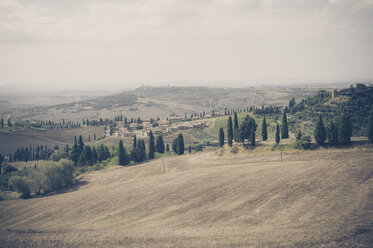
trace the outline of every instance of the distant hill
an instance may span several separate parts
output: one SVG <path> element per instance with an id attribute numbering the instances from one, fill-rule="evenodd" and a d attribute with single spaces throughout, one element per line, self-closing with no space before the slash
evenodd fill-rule
<path id="1" fill-rule="evenodd" d="M 294 97 L 298 100 L 314 94 L 321 88 L 267 86 L 242 88 L 219 88 L 197 87 L 170 87 L 142 87 L 135 90 L 125 91 L 108 96 L 92 98 L 86 100 L 48 106 L 44 106 L 28 108 L 15 108 L 1 112 L 0 109 L 0 115 L 5 117 L 10 112 L 14 120 L 46 119 L 55 121 L 63 119 L 68 120 L 80 120 L 84 118 L 94 119 L 101 118 L 112 118 L 116 115 L 123 115 L 127 117 L 134 118 L 140 117 L 146 119 L 159 117 L 164 119 L 172 113 L 181 115 L 204 111 L 208 112 L 212 110 L 219 111 L 224 111 L 224 108 L 236 109 L 254 105 L 259 106 L 266 104 L 286 105 L 289 98 Z"/>

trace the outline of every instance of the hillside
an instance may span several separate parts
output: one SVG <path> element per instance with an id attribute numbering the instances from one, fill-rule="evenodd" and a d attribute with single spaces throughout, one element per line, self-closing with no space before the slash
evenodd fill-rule
<path id="1" fill-rule="evenodd" d="M 245 247 L 370 247 L 373 242 L 373 169 L 371 165 L 373 148 L 356 147 L 347 149 L 323 149 L 316 151 L 284 154 L 284 162 L 279 162 L 279 153 L 254 154 L 243 157 L 226 156 L 220 157 L 213 152 L 165 158 L 166 174 L 163 174 L 162 161 L 158 160 L 131 167 L 115 167 L 83 175 L 76 187 L 64 193 L 47 197 L 24 200 L 0 201 L 0 245 L 6 247 L 40 246 L 59 247 Z"/>
<path id="2" fill-rule="evenodd" d="M 108 96 L 100 97 L 93 99 L 49 106 L 44 106 L 28 108 L 19 108 L 0 110 L 0 116 L 6 119 L 10 112 L 13 120 L 50 120 L 59 121 L 63 119 L 77 121 L 75 120 L 88 119 L 108 118 L 112 119 L 116 115 L 123 115 L 130 118 L 136 118 L 140 116 L 144 119 L 155 118 L 159 117 L 163 120 L 172 113 L 180 114 L 181 115 L 204 111 L 208 112 L 214 109 L 218 111 L 224 111 L 224 108 L 236 109 L 253 105 L 272 104 L 286 105 L 290 98 L 294 97 L 298 100 L 314 94 L 321 88 L 306 88 L 278 86 L 277 87 L 255 86 L 257 87 L 239 88 L 219 88 L 197 87 L 142 87 L 135 90 L 125 91 Z"/>
<path id="3" fill-rule="evenodd" d="M 309 134 L 311 134 L 313 130 L 313 126 L 320 114 L 322 115 L 327 124 L 332 120 L 336 121 L 338 117 L 343 111 L 347 111 L 351 118 L 353 125 L 353 132 L 354 136 L 366 136 L 367 132 L 368 118 L 369 114 L 373 109 L 373 86 L 366 86 L 362 84 L 357 84 L 357 86 L 353 86 L 341 90 L 335 91 L 334 96 L 330 92 L 324 91 L 319 91 L 318 93 L 299 102 L 290 108 L 289 112 L 292 116 L 289 123 L 293 132 L 298 129 L 304 131 Z"/>

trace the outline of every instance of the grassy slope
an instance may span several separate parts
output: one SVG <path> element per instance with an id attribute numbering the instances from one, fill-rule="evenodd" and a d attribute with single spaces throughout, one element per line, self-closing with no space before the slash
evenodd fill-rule
<path id="1" fill-rule="evenodd" d="M 239 157 L 231 155 L 220 157 L 213 152 L 165 158 L 167 175 L 163 175 L 162 162 L 158 160 L 131 167 L 118 167 L 83 175 L 80 187 L 66 193 L 43 198 L 0 202 L 0 246 L 21 246 L 86 247 L 90 246 L 131 247 L 332 247 L 368 247 L 372 244 L 373 194 L 373 169 L 371 165 L 373 148 L 351 148 L 349 149 L 333 149 L 284 154 L 285 162 L 280 163 L 278 153 L 252 154 Z"/>

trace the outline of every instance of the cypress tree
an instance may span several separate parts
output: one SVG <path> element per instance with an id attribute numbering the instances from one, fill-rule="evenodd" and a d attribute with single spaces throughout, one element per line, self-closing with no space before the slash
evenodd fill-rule
<path id="1" fill-rule="evenodd" d="M 78 145 L 76 141 L 76 138 L 72 149 L 70 153 L 70 157 L 72 161 L 74 161 L 75 166 L 77 166 L 78 162 L 80 156 L 82 151 Z M 39 155 L 38 150 L 39 147 L 37 147 L 37 154 L 36 156 L 37 160 L 39 159 Z"/>
<path id="2" fill-rule="evenodd" d="M 162 135 L 159 135 L 156 140 L 156 148 L 155 146 L 156 152 L 160 153 L 164 153 L 165 151 L 165 147 Z"/>
<path id="3" fill-rule="evenodd" d="M 349 115 L 345 112 L 343 112 L 339 119 L 338 126 L 338 140 L 340 145 L 349 145 L 351 144 L 352 128 L 352 124 Z"/>
<path id="4" fill-rule="evenodd" d="M 332 119 L 327 130 L 327 134 L 328 144 L 332 146 L 337 146 L 339 141 L 338 140 L 338 128 L 334 123 Z"/>
<path id="5" fill-rule="evenodd" d="M 146 160 L 147 159 L 146 155 L 146 151 L 145 144 L 144 140 L 140 139 L 139 141 L 138 139 L 137 146 L 137 158 L 138 162 L 141 162 Z"/>
<path id="6" fill-rule="evenodd" d="M 4 128 L 4 121 L 2 117 L 0 122 L 1 124 L 1 128 Z"/>
<path id="7" fill-rule="evenodd" d="M 154 137 L 152 131 L 150 131 L 149 134 L 149 147 L 148 158 L 151 159 L 149 160 L 154 159 L 155 146 L 154 141 Z"/>
<path id="8" fill-rule="evenodd" d="M 169 149 L 169 144 L 167 144 L 166 147 L 166 152 L 167 152 L 171 151 Z"/>
<path id="9" fill-rule="evenodd" d="M 250 137 L 251 145 L 254 146 L 255 146 L 255 129 L 252 125 L 251 129 L 251 133 Z"/>
<path id="10" fill-rule="evenodd" d="M 234 112 L 233 127 L 234 139 L 237 143 L 238 142 L 239 136 L 239 128 L 238 121 L 237 112 Z"/>
<path id="11" fill-rule="evenodd" d="M 98 160 L 98 155 L 95 147 L 93 145 L 92 149 L 93 159 L 93 163 L 96 164 Z"/>
<path id="12" fill-rule="evenodd" d="M 184 144 L 183 135 L 180 133 L 178 137 L 177 148 L 177 154 L 180 155 L 184 154 Z"/>
<path id="13" fill-rule="evenodd" d="M 373 110 L 370 114 L 368 125 L 368 138 L 371 144 L 372 142 L 373 144 Z"/>
<path id="14" fill-rule="evenodd" d="M 96 133 L 94 133 L 94 140 L 96 140 Z"/>
<path id="15" fill-rule="evenodd" d="M 134 149 L 136 146 L 137 148 L 137 142 L 136 135 L 134 135 L 133 144 Z"/>
<path id="16" fill-rule="evenodd" d="M 173 152 L 177 154 L 177 150 L 178 138 L 176 138 L 173 140 L 172 147 Z"/>
<path id="17" fill-rule="evenodd" d="M 123 145 L 123 143 L 121 139 L 119 143 L 118 154 L 118 161 L 119 165 L 122 165 L 123 166 L 128 164 L 129 162 L 128 156 L 126 151 Z"/>
<path id="18" fill-rule="evenodd" d="M 228 145 L 231 146 L 232 146 L 233 137 L 233 133 L 232 120 L 231 116 L 229 116 L 227 126 L 228 141 Z"/>
<path id="19" fill-rule="evenodd" d="M 316 124 L 316 126 L 314 132 L 314 137 L 318 145 L 324 145 L 326 138 L 326 131 L 322 118 L 321 114 Z"/>
<path id="20" fill-rule="evenodd" d="M 189 145 L 188 150 L 189 153 L 191 153 L 191 145 Z"/>
<path id="21" fill-rule="evenodd" d="M 219 147 L 222 147 L 224 144 L 224 132 L 222 126 L 219 130 Z"/>
<path id="22" fill-rule="evenodd" d="M 286 139 L 289 138 L 288 130 L 288 126 L 287 121 L 286 111 L 284 110 L 282 119 L 281 132 L 281 137 L 282 139 Z"/>
<path id="23" fill-rule="evenodd" d="M 262 127 L 261 133 L 262 135 L 262 140 L 265 141 L 267 140 L 267 125 L 265 117 L 263 118 Z"/>
<path id="24" fill-rule="evenodd" d="M 9 117 L 7 123 L 8 127 L 11 127 L 12 126 L 11 119 Z"/>
<path id="25" fill-rule="evenodd" d="M 79 142 L 78 143 L 81 150 L 83 150 L 84 146 L 83 140 L 81 134 L 79 137 Z"/>
<path id="26" fill-rule="evenodd" d="M 276 128 L 275 139 L 276 144 L 279 145 L 280 141 L 280 129 L 278 124 L 276 124 Z"/>

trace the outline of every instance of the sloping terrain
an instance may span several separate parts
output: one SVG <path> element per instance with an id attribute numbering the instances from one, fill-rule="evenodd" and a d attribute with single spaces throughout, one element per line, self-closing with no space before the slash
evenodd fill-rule
<path id="1" fill-rule="evenodd" d="M 276 87 L 257 87 L 239 88 L 178 87 L 142 87 L 135 90 L 125 91 L 111 95 L 83 101 L 72 101 L 69 103 L 50 106 L 27 108 L 20 108 L 8 109 L 4 111 L 0 110 L 0 116 L 5 120 L 10 112 L 13 120 L 28 120 L 32 119 L 45 120 L 72 120 L 108 118 L 112 119 L 116 115 L 123 115 L 130 118 L 135 118 L 140 117 L 144 119 L 157 118 L 166 119 L 172 112 L 181 115 L 202 112 L 204 111 L 209 112 L 212 110 L 222 111 L 226 108 L 236 109 L 253 105 L 272 104 L 286 105 L 291 97 L 296 97 L 297 100 L 312 95 L 317 92 L 318 88 Z"/>
<path id="2" fill-rule="evenodd" d="M 373 148 L 362 147 L 346 149 L 332 149 L 284 154 L 284 162 L 280 162 L 279 153 L 253 154 L 244 157 L 226 155 L 221 157 L 212 152 L 172 157 L 164 159 L 167 174 L 163 174 L 162 159 L 130 167 L 117 167 L 83 175 L 79 184 L 74 188 L 64 193 L 42 198 L 6 201 L 0 202 L 0 247 L 7 247 L 208 247 L 371 247 L 373 243 Z"/>

